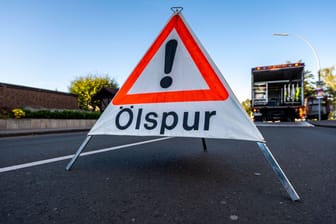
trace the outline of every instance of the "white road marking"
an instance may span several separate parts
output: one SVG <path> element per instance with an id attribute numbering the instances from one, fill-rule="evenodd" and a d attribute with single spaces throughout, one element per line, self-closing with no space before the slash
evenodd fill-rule
<path id="1" fill-rule="evenodd" d="M 16 170 L 35 166 L 51 163 L 64 160 L 71 159 L 75 154 L 71 155 L 70 155 L 59 157 L 43 160 L 28 163 L 16 165 L 0 168 L 0 173 Z M 80 154 L 80 156 L 85 156 L 106 152 L 121 149 L 134 146 L 156 142 L 166 140 L 174 137 L 165 137 L 163 138 L 155 139 L 139 142 L 116 146 L 108 148 L 100 149 L 93 151 L 85 152 Z"/>

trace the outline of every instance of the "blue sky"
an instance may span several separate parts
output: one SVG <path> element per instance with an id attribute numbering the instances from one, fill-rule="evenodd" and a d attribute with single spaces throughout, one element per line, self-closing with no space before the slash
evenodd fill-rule
<path id="1" fill-rule="evenodd" d="M 89 0 L 37 0 L 0 0 L 0 82 L 23 85 L 67 92 L 71 81 L 77 77 L 89 74 L 107 74 L 121 85 L 132 71 L 171 16 L 170 6 L 182 6 L 185 19 L 226 79 L 240 101 L 250 97 L 250 69 L 255 66 L 284 63 L 288 60 L 295 62 L 301 60 L 306 63 L 306 68 L 316 74 L 317 68 L 313 53 L 306 43 L 293 35 L 286 37 L 274 37 L 271 33 L 282 32 L 300 35 L 307 39 L 315 48 L 320 59 L 322 68 L 336 65 L 336 1 L 332 0 L 301 1 L 295 0 L 256 0 L 252 1 L 234 0 L 127 0 L 117 1 Z"/>

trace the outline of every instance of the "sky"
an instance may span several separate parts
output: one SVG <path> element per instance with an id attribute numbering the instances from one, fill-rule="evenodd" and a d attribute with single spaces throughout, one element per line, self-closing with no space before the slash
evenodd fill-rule
<path id="1" fill-rule="evenodd" d="M 118 0 L 0 0 L 0 82 L 67 92 L 72 81 L 79 77 L 90 74 L 107 75 L 122 85 L 168 21 L 172 14 L 171 7 L 178 6 L 184 7 L 182 13 L 186 21 L 221 72 L 240 102 L 251 97 L 251 67 L 278 64 L 302 60 L 306 65 L 306 69 L 316 75 L 318 68 L 313 51 L 306 42 L 297 37 L 301 36 L 311 44 L 317 53 L 322 68 L 336 66 L 336 0 L 250 0 Z M 273 33 L 290 33 L 287 37 L 272 36 Z"/>

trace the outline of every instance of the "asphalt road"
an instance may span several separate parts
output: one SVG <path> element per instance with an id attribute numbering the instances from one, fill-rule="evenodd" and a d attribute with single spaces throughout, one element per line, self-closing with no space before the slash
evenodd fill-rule
<path id="1" fill-rule="evenodd" d="M 79 158 L 72 171 L 68 172 L 64 169 L 69 160 L 64 160 L 0 173 L 0 223 L 163 223 L 319 223 L 336 223 L 336 162 L 336 128 L 260 127 L 269 147 L 302 199 L 298 202 L 292 202 L 255 143 L 251 142 L 207 139 L 208 152 L 203 152 L 201 140 L 189 138 L 175 138 Z M 23 137 L 0 138 L 0 168 L 69 155 L 73 154 L 85 137 L 84 133 Z M 142 141 L 155 138 L 108 136 L 96 136 L 88 147 L 88 151 Z"/>

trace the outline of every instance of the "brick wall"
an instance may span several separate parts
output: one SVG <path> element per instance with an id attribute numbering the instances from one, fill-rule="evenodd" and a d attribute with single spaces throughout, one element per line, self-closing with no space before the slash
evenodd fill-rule
<path id="1" fill-rule="evenodd" d="M 35 108 L 66 109 L 78 109 L 77 96 L 73 94 L 42 89 L 22 86 L 14 85 L 10 84 L 0 83 L 0 109 L 9 109 L 27 107 Z"/>

